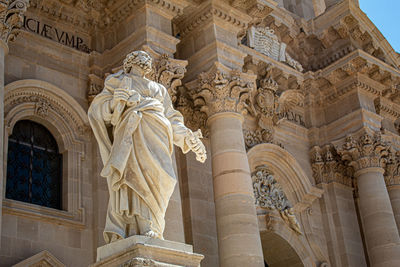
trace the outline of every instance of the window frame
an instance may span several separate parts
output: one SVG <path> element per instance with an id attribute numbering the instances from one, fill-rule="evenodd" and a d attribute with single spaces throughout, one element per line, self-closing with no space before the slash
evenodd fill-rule
<path id="1" fill-rule="evenodd" d="M 2 209 L 4 213 L 16 215 L 79 228 L 84 228 L 86 224 L 82 193 L 83 173 L 82 163 L 85 159 L 85 153 L 90 142 L 90 136 L 86 112 L 71 96 L 61 89 L 49 83 L 37 80 L 20 80 L 7 85 L 5 89 L 5 105 L 3 152 L 4 158 L 3 167 L 4 179 L 1 189 Z M 62 210 L 47 207 L 5 198 L 7 170 L 8 146 L 8 140 L 16 123 L 21 120 L 29 120 L 41 124 L 52 134 L 56 141 L 62 158 Z"/>

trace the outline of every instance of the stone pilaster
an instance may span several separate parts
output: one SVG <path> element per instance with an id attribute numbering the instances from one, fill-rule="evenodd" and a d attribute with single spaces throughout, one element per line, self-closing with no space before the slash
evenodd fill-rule
<path id="1" fill-rule="evenodd" d="M 321 210 L 323 217 L 324 224 L 323 225 L 326 235 L 327 242 L 332 244 L 329 250 L 329 257 L 331 266 L 366 266 L 364 250 L 356 213 L 356 209 L 353 196 L 354 190 L 352 182 L 353 172 L 352 168 L 345 165 L 341 158 L 336 152 L 332 145 L 327 145 L 322 147 L 316 146 L 311 149 L 310 154 L 313 176 L 317 185 L 325 191 L 320 200 Z"/>
<path id="2" fill-rule="evenodd" d="M 244 141 L 242 129 L 243 118 L 241 114 L 246 112 L 250 95 L 255 88 L 255 76 L 241 73 L 237 71 L 233 71 L 217 63 L 208 72 L 200 74 L 197 80 L 190 82 L 187 86 L 191 90 L 195 105 L 199 107 L 201 111 L 207 114 L 208 118 L 207 122 L 210 130 L 212 169 L 218 238 L 220 266 L 264 266 L 263 256 L 254 199 L 252 183 Z"/>
<path id="3" fill-rule="evenodd" d="M 354 175 L 357 182 L 359 199 L 360 212 L 367 250 L 371 266 L 400 266 L 400 239 L 388 193 L 383 175 L 390 152 L 389 144 L 382 140 L 380 134 L 373 136 L 365 134 L 359 138 L 348 136 L 343 145 L 337 148 L 338 153 L 345 162 L 354 169 Z"/>
<path id="4" fill-rule="evenodd" d="M 4 59 L 8 52 L 8 42 L 15 40 L 15 39 L 19 32 L 23 22 L 23 15 L 29 5 L 29 0 L 2 0 L 0 3 L 0 69 L 0 164 L 1 162 L 0 171 L 0 237 L 1 235 L 2 209 L 2 205 L 3 191 L 5 181 L 4 170 L 4 163 L 5 159 L 3 158 L 4 152 L 4 82 Z"/>

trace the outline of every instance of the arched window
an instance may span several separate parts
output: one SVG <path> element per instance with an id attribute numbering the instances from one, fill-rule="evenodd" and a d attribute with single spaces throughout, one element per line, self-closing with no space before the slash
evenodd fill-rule
<path id="1" fill-rule="evenodd" d="M 43 126 L 30 120 L 23 120 L 16 122 L 12 134 L 8 140 L 7 174 L 6 189 L 6 198 L 30 203 L 57 209 L 61 209 L 61 173 L 62 156 L 58 151 L 58 147 L 56 141 L 49 131 Z"/>

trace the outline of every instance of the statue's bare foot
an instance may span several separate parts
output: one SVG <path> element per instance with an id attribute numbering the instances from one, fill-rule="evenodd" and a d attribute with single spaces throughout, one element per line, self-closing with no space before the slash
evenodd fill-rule
<path id="1" fill-rule="evenodd" d="M 154 231 L 150 230 L 146 232 L 145 231 L 144 236 L 145 236 L 153 238 L 156 238 L 157 236 L 157 235 Z"/>

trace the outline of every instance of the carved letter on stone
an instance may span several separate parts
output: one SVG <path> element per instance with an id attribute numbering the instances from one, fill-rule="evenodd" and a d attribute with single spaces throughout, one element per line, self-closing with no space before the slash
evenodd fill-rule
<path id="1" fill-rule="evenodd" d="M 293 208 L 282 189 L 279 183 L 276 181 L 268 167 L 264 165 L 258 166 L 252 174 L 253 190 L 254 190 L 255 202 L 256 205 L 262 208 L 279 211 L 282 218 L 296 233 L 301 234 L 301 229 L 299 224 L 294 214 Z"/>

